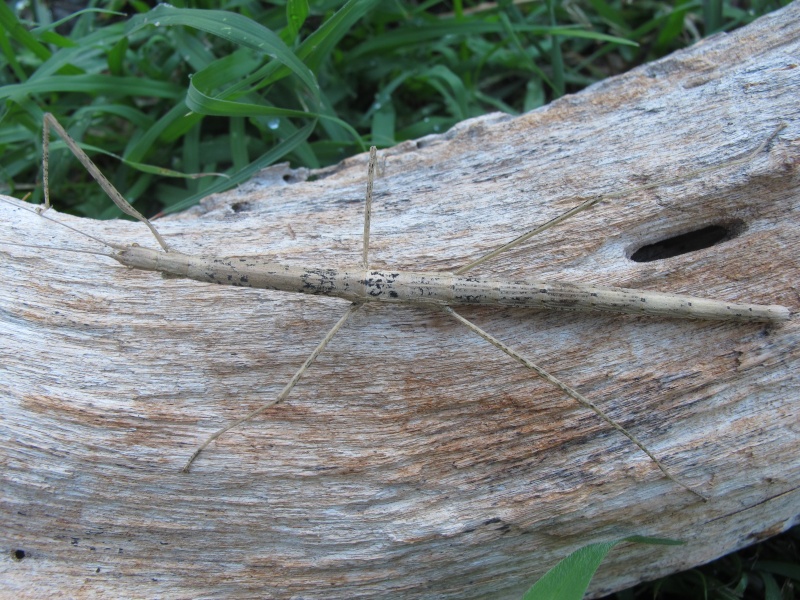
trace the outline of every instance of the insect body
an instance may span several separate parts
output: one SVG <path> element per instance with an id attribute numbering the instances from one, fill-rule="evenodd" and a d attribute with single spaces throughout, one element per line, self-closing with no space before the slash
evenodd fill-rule
<path id="1" fill-rule="evenodd" d="M 250 257 L 201 257 L 173 251 L 161 252 L 138 246 L 129 246 L 110 256 L 124 265 L 143 270 L 158 271 L 203 282 L 307 294 L 333 296 L 356 302 L 378 302 L 449 305 L 487 305 L 564 310 L 596 310 L 624 313 L 704 319 L 746 321 L 779 321 L 789 319 L 789 310 L 782 306 L 741 304 L 694 297 L 629 289 L 554 282 L 510 281 L 463 277 L 447 273 L 363 270 L 342 271 L 328 268 L 293 267 Z"/>
<path id="2" fill-rule="evenodd" d="M 47 185 L 48 128 L 53 127 L 72 151 L 120 209 L 148 226 L 164 251 L 158 251 L 135 245 L 120 245 L 88 236 L 112 250 L 100 253 L 132 268 L 154 271 L 210 283 L 278 290 L 286 292 L 336 296 L 352 301 L 350 307 L 302 364 L 277 397 L 208 437 L 189 459 L 184 468 L 187 472 L 192 463 L 207 446 L 225 432 L 249 420 L 285 399 L 305 372 L 352 314 L 366 302 L 406 303 L 427 305 L 443 311 L 596 414 L 647 454 L 666 477 L 705 500 L 705 496 L 673 476 L 645 445 L 580 393 L 456 312 L 452 307 L 467 304 L 511 306 L 565 310 L 598 310 L 672 317 L 744 321 L 782 321 L 789 318 L 789 310 L 782 306 L 744 304 L 639 290 L 566 283 L 516 282 L 483 279 L 463 276 L 467 271 L 572 216 L 591 207 L 603 198 L 590 199 L 451 273 L 370 270 L 368 257 L 372 183 L 376 158 L 375 147 L 371 149 L 363 243 L 363 260 L 359 267 L 346 271 L 324 268 L 286 266 L 257 258 L 196 256 L 174 251 L 150 222 L 127 202 L 50 114 L 44 116 L 44 176 L 46 208 L 50 206 Z M 781 126 L 751 154 L 726 164 L 745 162 L 768 145 L 783 127 Z M 642 187 L 651 188 L 668 182 L 660 181 Z M 709 169 L 700 169 L 682 177 L 690 177 Z"/>

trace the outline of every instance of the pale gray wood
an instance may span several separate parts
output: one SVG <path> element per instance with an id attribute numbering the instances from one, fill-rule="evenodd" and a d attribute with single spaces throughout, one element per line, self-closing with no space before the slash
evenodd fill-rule
<path id="1" fill-rule="evenodd" d="M 685 547 L 621 547 L 602 565 L 592 589 L 596 595 L 706 561 L 793 525 L 800 507 L 797 410 L 800 347 L 797 320 L 773 326 L 480 308 L 459 311 L 592 399 L 645 443 L 677 474 L 712 498 L 705 504 L 671 482 L 629 441 L 446 316 L 414 307 L 364 307 L 352 318 L 284 404 L 212 443 L 188 475 L 179 469 L 204 436 L 273 397 L 348 305 L 343 301 L 207 285 L 125 269 L 102 257 L 11 247 L 4 240 L 91 249 L 77 235 L 2 203 L 0 207 L 0 411 L 2 548 L 0 591 L 18 597 L 292 597 L 513 598 L 559 559 L 583 544 L 637 534 L 685 539 Z M 736 33 L 721 36 L 518 118 L 495 114 L 462 123 L 451 131 L 386 150 L 384 176 L 376 182 L 370 257 L 373 265 L 426 270 L 454 269 L 593 194 L 604 194 L 728 159 L 756 145 L 782 120 L 788 125 L 770 150 L 747 167 L 740 166 L 598 206 L 476 270 L 476 274 L 625 286 L 798 307 L 798 182 L 800 6 L 796 3 Z M 171 245 L 186 252 L 264 255 L 281 261 L 356 266 L 360 263 L 367 154 L 306 178 L 307 172 L 275 167 L 235 191 L 208 199 L 193 211 L 155 223 Z M 708 249 L 648 264 L 627 259 L 641 245 L 714 223 L 740 224 L 739 236 Z M 99 223 L 58 216 L 88 232 L 116 242 L 156 243 L 141 223 Z"/>

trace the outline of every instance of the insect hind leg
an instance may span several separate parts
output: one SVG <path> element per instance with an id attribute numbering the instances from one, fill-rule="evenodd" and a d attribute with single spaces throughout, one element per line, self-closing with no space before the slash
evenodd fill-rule
<path id="1" fill-rule="evenodd" d="M 455 312 L 452 308 L 446 306 L 442 309 L 451 316 L 468 327 L 472 331 L 526 367 L 532 370 L 541 378 L 549 382 L 583 406 L 593 411 L 609 425 L 625 436 L 652 460 L 655 464 L 668 479 L 691 492 L 704 501 L 708 501 L 707 497 L 673 476 L 661 462 L 645 445 L 618 423 L 606 414 L 590 400 L 571 387 L 561 381 L 502 342 L 467 319 Z"/>

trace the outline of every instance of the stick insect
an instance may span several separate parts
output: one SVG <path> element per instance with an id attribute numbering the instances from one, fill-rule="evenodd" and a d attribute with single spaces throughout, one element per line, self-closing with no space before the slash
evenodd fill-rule
<path id="1" fill-rule="evenodd" d="M 110 250 L 93 252 L 114 259 L 124 266 L 192 279 L 203 282 L 317 295 L 336 296 L 350 301 L 350 306 L 296 371 L 280 393 L 254 410 L 208 436 L 187 461 L 182 471 L 188 472 L 192 464 L 212 442 L 228 431 L 251 420 L 286 399 L 300 379 L 353 313 L 367 302 L 422 304 L 445 313 L 598 416 L 609 426 L 623 435 L 649 457 L 666 478 L 705 501 L 705 496 L 673 475 L 644 443 L 607 415 L 588 398 L 457 312 L 454 306 L 475 304 L 565 310 L 595 310 L 679 318 L 726 320 L 742 322 L 779 322 L 789 319 L 789 310 L 783 306 L 746 304 L 640 290 L 565 283 L 490 280 L 465 276 L 470 270 L 602 201 L 618 198 L 621 194 L 591 198 L 478 258 L 451 272 L 412 272 L 371 269 L 369 261 L 369 247 L 373 184 L 376 161 L 376 148 L 370 148 L 361 265 L 349 270 L 315 267 L 293 267 L 250 257 L 195 256 L 176 251 L 166 242 L 151 222 L 134 208 L 116 189 L 51 114 L 45 113 L 43 121 L 43 166 L 44 207 L 30 211 L 102 244 Z M 48 172 L 50 127 L 57 132 L 64 142 L 120 210 L 145 224 L 156 239 L 162 250 L 146 249 L 136 244 L 122 245 L 100 239 L 43 214 L 50 206 Z M 744 164 L 768 147 L 785 125 L 781 125 L 752 151 L 724 165 Z M 695 176 L 720 166 L 694 170 L 678 178 L 661 180 L 639 187 L 636 191 L 652 188 Z"/>

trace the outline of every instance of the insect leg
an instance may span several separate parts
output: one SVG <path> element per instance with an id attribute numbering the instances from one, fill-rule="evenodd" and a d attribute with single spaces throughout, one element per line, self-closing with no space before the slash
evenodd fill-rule
<path id="1" fill-rule="evenodd" d="M 368 177 L 366 193 L 365 208 L 365 216 L 363 238 L 363 252 L 362 261 L 364 270 L 369 269 L 369 262 L 368 258 L 369 248 L 369 243 L 371 220 L 372 198 L 374 178 L 377 155 L 375 146 L 371 146 L 368 169 Z"/>
<path id="2" fill-rule="evenodd" d="M 623 427 L 608 416 L 590 400 L 537 365 L 527 359 L 508 346 L 456 312 L 451 308 L 446 306 L 442 309 L 484 339 L 516 360 L 524 366 L 532 370 L 540 377 L 554 385 L 583 406 L 593 411 L 609 425 L 624 435 L 650 458 L 668 479 L 688 490 L 699 497 L 704 501 L 708 501 L 705 496 L 673 476 L 645 445 Z"/>
<path id="3" fill-rule="evenodd" d="M 300 368 L 296 371 L 290 380 L 277 397 L 261 406 L 238 420 L 220 429 L 208 437 L 195 451 L 181 471 L 188 473 L 192 464 L 202 451 L 212 442 L 231 429 L 250 420 L 285 399 L 296 385 L 302 376 L 348 319 L 361 305 L 357 303 L 352 303 L 347 311 L 331 329 L 307 358 Z"/>
<path id="4" fill-rule="evenodd" d="M 60 124 L 51 113 L 45 113 L 43 119 L 43 177 L 45 201 L 45 211 L 50 207 L 49 190 L 49 128 L 52 127 L 58 134 L 74 155 L 81 163 L 120 210 L 142 222 L 148 227 L 163 249 L 169 251 L 169 247 L 152 223 L 134 208 L 111 183 L 75 141 Z"/>

